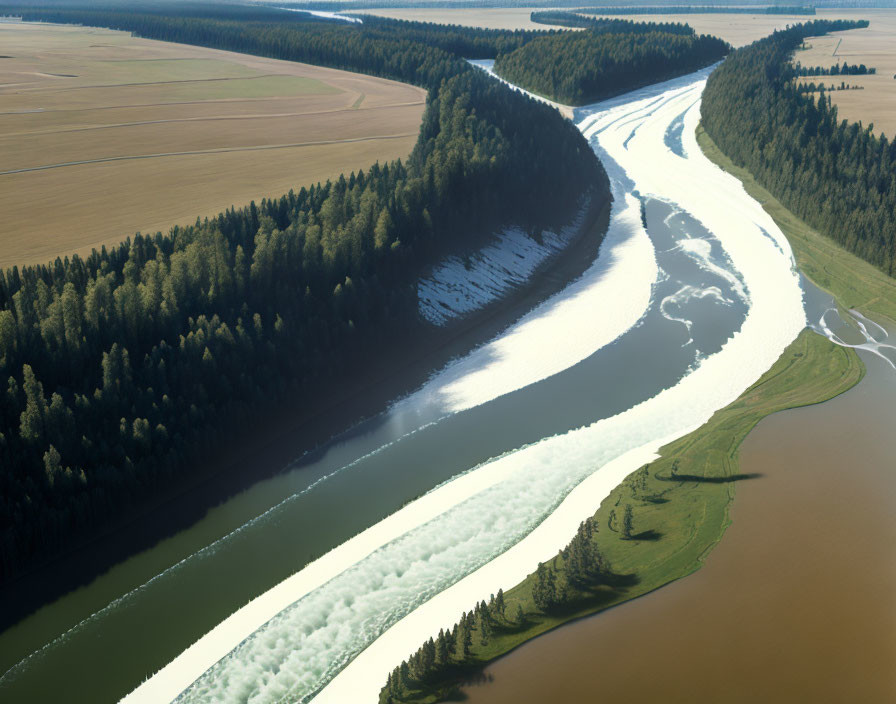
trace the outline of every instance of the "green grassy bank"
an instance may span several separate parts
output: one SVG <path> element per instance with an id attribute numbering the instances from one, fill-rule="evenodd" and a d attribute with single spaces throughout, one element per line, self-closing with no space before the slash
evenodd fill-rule
<path id="1" fill-rule="evenodd" d="M 663 448 L 660 459 L 632 474 L 605 499 L 591 522 L 596 531 L 591 539 L 603 565 L 590 586 L 574 586 L 568 578 L 568 556 L 561 554 L 545 565 L 555 573 L 557 589 L 568 597 L 551 609 L 539 609 L 532 595 L 538 581 L 535 573 L 504 595 L 505 606 L 501 611 L 491 608 L 489 636 L 483 644 L 481 616 L 472 619 L 470 654 L 464 658 L 459 645 L 443 665 L 429 666 L 429 676 L 416 672 L 413 660 L 403 681 L 391 694 L 393 702 L 438 702 L 458 695 L 458 684 L 479 670 L 482 666 L 534 637 L 571 620 L 608 608 L 642 595 L 697 570 L 729 525 L 728 513 L 737 481 L 749 478 L 739 474 L 738 447 L 758 421 L 776 411 L 825 401 L 853 387 L 864 375 L 864 366 L 853 350 L 840 348 L 806 329 L 786 350 L 773 367 L 735 402 L 715 414 L 705 426 Z M 632 538 L 623 537 L 624 506 L 632 507 Z M 385 692 L 382 701 L 389 701 Z"/>
<path id="2" fill-rule="evenodd" d="M 778 411 L 825 401 L 855 386 L 864 375 L 864 366 L 855 351 L 836 346 L 806 329 L 785 351 L 773 367 L 734 403 L 716 413 L 705 426 L 663 448 L 660 459 L 632 474 L 605 499 L 590 522 L 590 546 L 599 563 L 586 582 L 570 578 L 571 548 L 545 564 L 559 597 L 551 608 L 537 607 L 533 593 L 540 582 L 535 572 L 503 596 L 503 609 L 491 601 L 485 611 L 469 615 L 467 655 L 462 652 L 463 627 L 445 635 L 446 648 L 422 649 L 392 675 L 396 683 L 382 692 L 381 702 L 430 703 L 463 697 L 458 685 L 474 676 L 483 666 L 528 640 L 569 621 L 626 602 L 698 570 L 729 524 L 729 511 L 737 482 L 751 478 L 739 473 L 738 450 L 745 437 L 762 418 Z M 813 230 L 787 210 L 745 171 L 734 165 L 698 127 L 698 143 L 712 161 L 741 180 L 749 194 L 763 205 L 790 241 L 800 269 L 818 286 L 830 292 L 841 306 L 896 321 L 896 281 Z M 630 539 L 623 535 L 626 506 L 631 512 Z"/>
<path id="3" fill-rule="evenodd" d="M 706 156 L 717 165 L 740 180 L 751 197 L 758 201 L 773 218 L 790 242 L 800 270 L 818 286 L 832 294 L 843 307 L 858 309 L 873 318 L 877 313 L 896 323 L 896 281 L 872 265 L 845 250 L 810 227 L 794 215 L 757 182 L 749 171 L 735 165 L 716 145 L 701 125 L 697 127 L 697 141 Z"/>

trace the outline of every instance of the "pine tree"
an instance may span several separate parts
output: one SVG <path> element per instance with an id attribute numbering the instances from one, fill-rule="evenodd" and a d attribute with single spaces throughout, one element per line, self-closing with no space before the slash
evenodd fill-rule
<path id="1" fill-rule="evenodd" d="M 505 612 L 506 606 L 504 598 L 503 590 L 499 588 L 497 595 L 495 599 L 495 605 L 497 610 L 501 615 L 503 619 Z"/>
<path id="2" fill-rule="evenodd" d="M 625 504 L 622 529 L 622 534 L 625 539 L 632 539 L 633 523 L 633 510 L 630 504 Z"/>

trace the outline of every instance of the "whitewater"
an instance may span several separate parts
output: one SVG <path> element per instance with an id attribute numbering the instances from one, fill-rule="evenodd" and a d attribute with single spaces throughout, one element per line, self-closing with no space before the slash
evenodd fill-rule
<path id="1" fill-rule="evenodd" d="M 499 337 L 434 377 L 415 400 L 432 398 L 455 413 L 551 375 L 607 344 L 636 324 L 650 300 L 651 284 L 661 276 L 642 223 L 642 197 L 665 201 L 700 222 L 720 242 L 736 272 L 721 271 L 742 286 L 750 307 L 741 329 L 673 386 L 613 417 L 540 441 L 484 463 L 433 490 L 316 561 L 239 610 L 128 696 L 125 701 L 255 701 L 374 702 L 388 672 L 424 641 L 490 593 L 511 587 L 567 543 L 576 527 L 627 474 L 652 459 L 663 444 L 702 425 L 715 411 L 733 401 L 767 369 L 806 324 L 799 281 L 788 243 L 771 219 L 735 180 L 706 160 L 695 141 L 699 102 L 707 70 L 575 112 L 578 123 L 610 175 L 615 200 L 609 233 L 593 269 Z M 683 249 L 707 270 L 717 267 L 697 239 L 685 241 Z"/>

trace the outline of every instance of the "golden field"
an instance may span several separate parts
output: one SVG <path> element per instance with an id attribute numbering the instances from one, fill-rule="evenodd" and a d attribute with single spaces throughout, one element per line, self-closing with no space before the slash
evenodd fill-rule
<path id="1" fill-rule="evenodd" d="M 312 66 L 190 46 L 134 38 L 127 33 L 95 28 L 0 22 L 0 213 L 0 266 L 47 262 L 56 257 L 119 242 L 136 231 L 155 232 L 217 213 L 231 205 L 240 206 L 383 161 L 406 157 L 416 141 L 425 101 L 424 90 L 396 82 Z"/>

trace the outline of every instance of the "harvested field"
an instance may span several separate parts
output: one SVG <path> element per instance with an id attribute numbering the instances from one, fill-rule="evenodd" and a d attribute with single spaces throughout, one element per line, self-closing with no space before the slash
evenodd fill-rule
<path id="1" fill-rule="evenodd" d="M 797 51 L 793 58 L 808 67 L 819 66 L 829 68 L 839 63 L 861 64 L 878 69 L 876 75 L 821 76 L 804 78 L 803 81 L 839 86 L 842 82 L 860 89 L 827 92 L 838 109 L 839 118 L 855 122 L 861 122 L 866 126 L 873 122 L 875 132 L 884 134 L 891 139 L 896 135 L 896 10 L 857 10 L 851 16 L 870 20 L 870 26 L 865 29 L 850 30 L 808 40 L 811 49 Z M 845 17 L 850 15 L 842 13 L 835 15 Z"/>
<path id="2" fill-rule="evenodd" d="M 20 23 L 0 23 L 0 44 L 6 57 L 0 63 L 0 207 L 5 215 L 0 230 L 0 267 L 50 261 L 56 257 L 118 242 L 137 231 L 156 232 L 256 200 L 260 200 L 382 161 L 407 157 L 416 140 L 425 100 L 424 90 L 396 82 L 302 64 L 132 37 L 127 33 L 95 28 Z"/>

